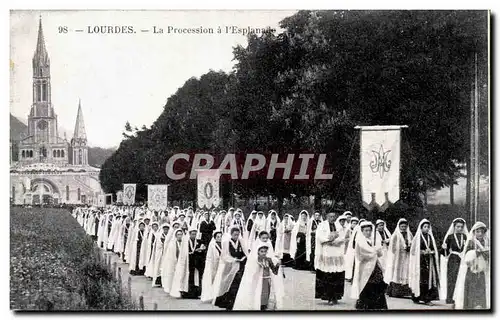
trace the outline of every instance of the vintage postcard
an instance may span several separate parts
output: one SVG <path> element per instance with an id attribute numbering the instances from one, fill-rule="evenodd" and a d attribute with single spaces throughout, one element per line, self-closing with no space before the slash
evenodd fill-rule
<path id="1" fill-rule="evenodd" d="M 275 311 L 410 310 L 432 311 L 491 310 L 490 174 L 489 105 L 490 12 L 485 10 L 412 11 L 345 10 L 255 11 L 11 10 L 10 15 L 10 308 L 16 311 L 154 311 Z"/>

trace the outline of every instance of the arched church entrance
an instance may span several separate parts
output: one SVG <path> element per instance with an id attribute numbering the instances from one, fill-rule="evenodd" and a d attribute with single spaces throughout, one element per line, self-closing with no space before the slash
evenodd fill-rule
<path id="1" fill-rule="evenodd" d="M 38 179 L 32 181 L 32 187 L 30 191 L 31 194 L 32 204 L 37 205 L 43 204 L 48 205 L 59 204 L 59 191 L 56 185 L 49 180 L 45 179 Z"/>

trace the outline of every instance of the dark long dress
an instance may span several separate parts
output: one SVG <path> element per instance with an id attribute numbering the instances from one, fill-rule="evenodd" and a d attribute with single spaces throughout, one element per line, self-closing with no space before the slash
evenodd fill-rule
<path id="1" fill-rule="evenodd" d="M 270 224 L 270 239 L 274 249 L 275 247 L 276 249 L 276 243 L 277 235 L 276 226 L 277 222 L 275 221 L 271 221 Z"/>
<path id="2" fill-rule="evenodd" d="M 205 262 L 205 256 L 202 251 L 196 251 L 203 243 L 194 241 L 190 239 L 189 247 L 188 264 L 188 270 L 189 274 L 188 279 L 188 292 L 181 292 L 182 298 L 195 299 L 199 298 L 201 291 L 201 286 L 202 278 L 204 270 Z M 195 283 L 195 271 L 198 270 L 199 276 L 199 283 Z"/>
<path id="3" fill-rule="evenodd" d="M 99 218 L 97 216 L 94 219 L 95 223 L 94 232 L 94 236 L 93 234 L 92 238 L 95 242 L 97 239 L 98 230 L 99 224 Z"/>
<path id="4" fill-rule="evenodd" d="M 388 309 L 385 295 L 385 291 L 387 286 L 383 279 L 383 273 L 381 269 L 377 263 L 367 283 L 360 294 L 359 298 L 356 303 L 356 309 L 361 310 L 381 310 Z"/>
<path id="5" fill-rule="evenodd" d="M 306 270 L 308 269 L 308 265 L 306 259 L 306 230 L 302 230 L 304 231 L 303 233 L 301 229 L 297 234 L 297 238 L 295 239 L 291 239 L 291 241 L 297 241 L 297 247 L 296 252 L 294 258 L 293 268 L 297 270 Z M 307 227 L 303 228 L 307 230 Z"/>
<path id="6" fill-rule="evenodd" d="M 145 267 L 141 268 L 143 269 L 139 268 L 139 264 L 141 249 L 142 243 L 144 236 L 144 232 L 139 230 L 137 238 L 136 251 L 136 264 L 135 269 L 130 271 L 130 274 L 135 275 L 144 275 L 146 267 L 145 269 Z"/>
<path id="7" fill-rule="evenodd" d="M 111 233 L 112 225 L 113 220 L 112 220 L 108 222 L 107 233 L 108 231 L 108 240 L 109 242 L 109 237 Z M 108 249 L 106 245 L 106 251 L 110 251 L 109 252 L 113 251 L 113 248 L 109 249 Z"/>
<path id="8" fill-rule="evenodd" d="M 246 262 L 246 259 L 240 262 L 240 267 L 233 280 L 228 291 L 224 294 L 216 298 L 215 305 L 221 308 L 228 310 L 232 310 L 234 305 L 235 300 L 242 278 Z M 243 251 L 242 247 L 239 241 L 238 242 L 236 250 L 231 243 L 229 246 L 229 252 L 232 257 L 238 259 L 242 259 L 245 255 Z"/>
<path id="9" fill-rule="evenodd" d="M 485 274 L 484 272 L 473 273 L 468 267 L 465 279 L 464 301 L 463 308 L 466 309 L 475 309 L 479 307 L 484 309 L 487 308 L 486 299 Z M 471 250 L 475 250 L 475 246 L 472 241 L 467 248 L 467 252 Z M 489 253 L 478 253 L 482 255 L 487 262 L 489 259 Z M 485 243 L 484 240 L 478 240 L 484 247 Z"/>
<path id="10" fill-rule="evenodd" d="M 309 269 L 312 271 L 316 270 L 315 269 L 314 262 L 315 258 L 316 238 L 316 230 L 319 223 L 321 223 L 321 221 L 319 220 L 314 220 L 312 221 L 311 230 L 311 247 L 310 260 Z"/>
<path id="11" fill-rule="evenodd" d="M 356 246 L 356 239 L 358 235 L 358 231 L 353 237 L 352 248 L 354 250 Z M 354 258 L 353 259 L 352 270 L 351 274 L 354 275 L 355 266 L 356 262 Z M 347 282 L 352 282 L 352 278 L 351 278 L 347 280 L 349 281 Z"/>
<path id="12" fill-rule="evenodd" d="M 213 236 L 212 234 L 214 230 L 211 225 L 205 221 L 202 221 L 200 224 L 200 229 L 201 237 L 200 242 L 206 246 L 207 248 Z"/>
<path id="13" fill-rule="evenodd" d="M 325 272 L 317 268 L 316 272 L 315 297 L 322 300 L 334 302 L 343 298 L 344 293 L 345 283 L 345 271 L 339 272 Z M 336 231 L 336 228 L 334 224 L 329 224 L 330 232 Z"/>
<path id="14" fill-rule="evenodd" d="M 253 222 L 254 223 L 252 218 L 251 217 L 248 221 L 247 227 L 247 231 L 250 235 L 251 230 L 253 226 Z"/>
<path id="15" fill-rule="evenodd" d="M 439 300 L 439 294 L 438 287 L 439 285 L 438 270 L 434 254 L 426 255 L 420 253 L 420 296 L 416 297 L 412 293 L 412 298 L 414 302 L 423 301 L 425 304 L 433 300 Z M 421 250 L 425 250 L 427 248 L 426 243 L 423 238 L 426 239 L 428 244 L 431 251 L 435 251 L 438 249 L 433 246 L 433 244 L 429 234 L 422 234 L 420 246 Z M 432 277 L 429 276 L 431 272 Z M 430 282 L 431 284 L 430 289 L 429 286 Z"/>
<path id="16" fill-rule="evenodd" d="M 453 303 L 453 296 L 454 292 L 459 269 L 461 261 L 460 254 L 463 250 L 464 245 L 466 240 L 466 236 L 461 233 L 457 234 L 453 234 L 449 235 L 445 241 L 447 248 L 444 252 L 448 257 L 447 272 L 447 295 L 446 299 L 448 303 Z"/>

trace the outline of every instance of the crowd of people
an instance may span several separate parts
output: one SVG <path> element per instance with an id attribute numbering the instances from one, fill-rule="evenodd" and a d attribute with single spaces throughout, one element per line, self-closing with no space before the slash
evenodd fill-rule
<path id="1" fill-rule="evenodd" d="M 74 209 L 72 214 L 87 233 L 94 238 L 100 248 L 116 253 L 129 267 L 130 274 L 148 277 L 154 287 L 159 287 L 174 298 L 197 299 L 227 310 L 283 310 L 285 291 L 283 269 L 288 267 L 300 270 L 308 270 L 315 273 L 315 299 L 327 301 L 330 305 L 337 304 L 344 296 L 346 282 L 351 284 L 348 294 L 356 301 L 356 310 L 387 310 L 386 296 L 411 299 L 415 302 L 432 305 L 432 301 L 443 299 L 457 309 L 490 309 L 490 241 L 487 226 L 479 221 L 468 232 L 465 220 L 460 218 L 454 219 L 440 247 L 434 238 L 430 220 L 422 219 L 413 235 L 405 218 L 400 219 L 393 233 L 388 230 L 383 219 L 374 223 L 355 217 L 349 210 L 340 215 L 328 213 L 324 219 L 320 213 L 311 214 L 303 209 L 297 218 L 285 213 L 281 219 L 276 211 L 252 211 L 246 220 L 242 210 L 231 208 L 226 211 L 182 209 L 175 207 L 162 211 L 155 211 L 142 207 L 109 206 L 105 209 L 91 207 Z"/>

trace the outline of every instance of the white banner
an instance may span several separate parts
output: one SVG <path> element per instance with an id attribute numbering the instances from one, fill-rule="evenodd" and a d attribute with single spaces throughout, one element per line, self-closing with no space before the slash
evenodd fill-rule
<path id="1" fill-rule="evenodd" d="M 123 191 L 119 191 L 116 193 L 117 201 L 115 202 L 120 203 L 122 204 L 123 202 Z"/>
<path id="2" fill-rule="evenodd" d="M 123 184 L 123 204 L 126 205 L 132 205 L 135 203 L 136 185 L 137 184 Z"/>
<path id="3" fill-rule="evenodd" d="M 148 185 L 148 208 L 152 210 L 166 210 L 168 202 L 168 185 Z"/>
<path id="4" fill-rule="evenodd" d="M 212 169 L 208 170 L 197 170 L 198 202 L 198 206 L 201 208 L 205 208 L 209 209 L 213 207 L 218 207 L 220 203 L 219 184 L 220 171 Z"/>
<path id="5" fill-rule="evenodd" d="M 98 195 L 97 202 L 97 206 L 103 208 L 101 207 L 105 207 L 105 195 Z"/>
<path id="6" fill-rule="evenodd" d="M 390 203 L 394 203 L 399 200 L 400 192 L 400 133 L 401 126 L 373 126 L 369 127 L 360 127 L 361 131 L 361 150 L 360 154 L 361 162 L 361 180 L 362 198 L 364 206 L 371 210 L 376 205 L 380 206 L 380 210 L 384 211 Z"/>

